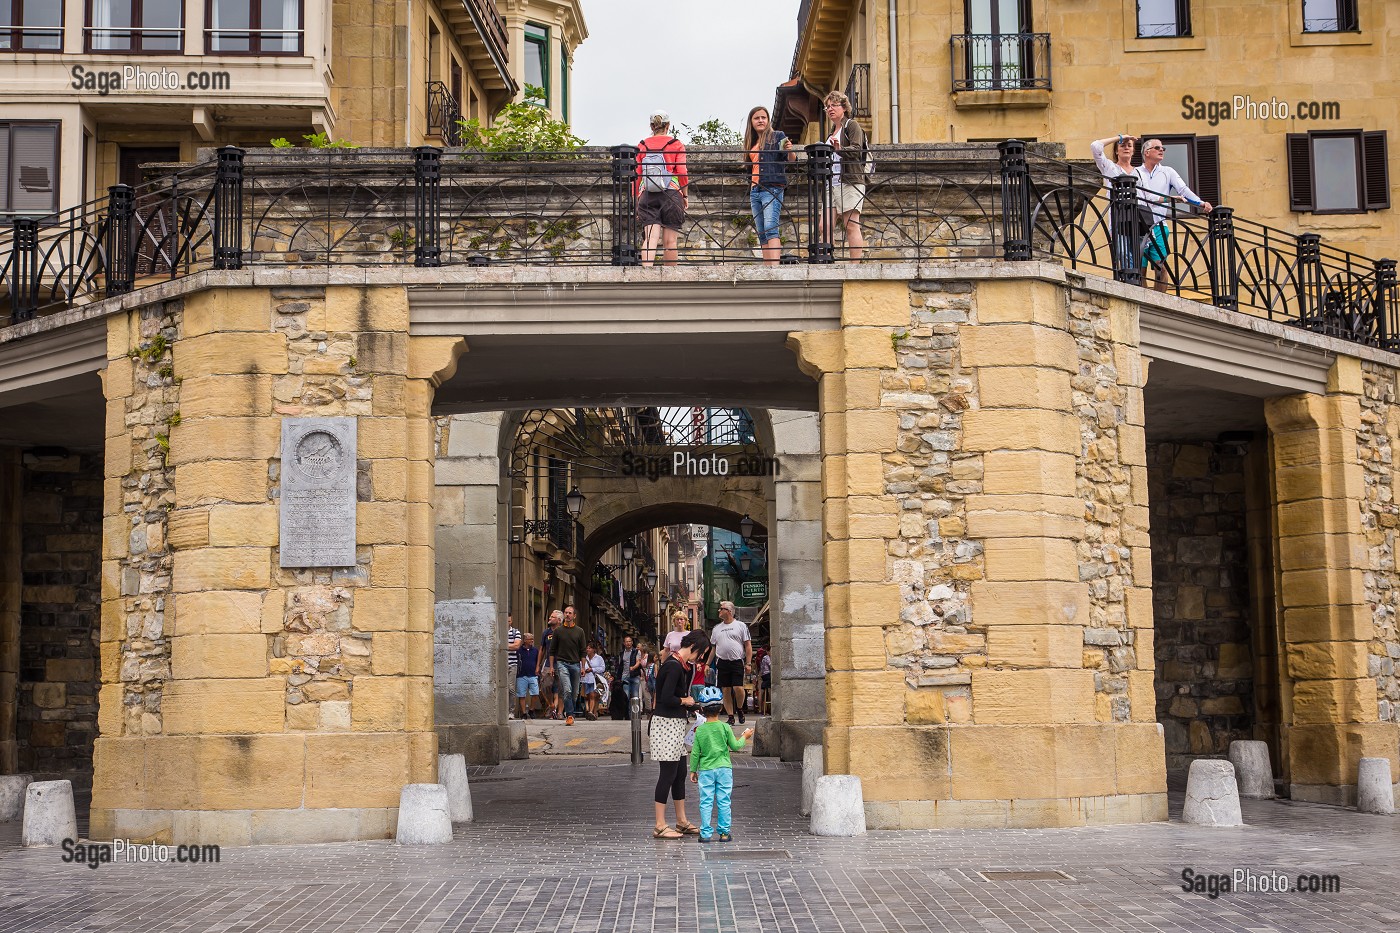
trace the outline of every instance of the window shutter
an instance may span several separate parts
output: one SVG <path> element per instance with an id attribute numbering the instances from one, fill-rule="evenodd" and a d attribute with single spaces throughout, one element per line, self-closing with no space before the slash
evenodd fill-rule
<path id="1" fill-rule="evenodd" d="M 1287 134 L 1288 180 L 1290 211 L 1313 211 L 1313 175 L 1309 134 L 1301 134 Z"/>
<path id="2" fill-rule="evenodd" d="M 1195 141 L 1195 164 L 1197 176 L 1193 187 L 1198 195 L 1205 201 L 1215 206 L 1221 203 L 1221 187 L 1219 149 L 1219 138 L 1215 136 L 1196 136 Z"/>
<path id="3" fill-rule="evenodd" d="M 7 211 L 11 208 L 9 202 L 10 182 L 9 158 L 10 152 L 10 126 L 6 124 L 0 124 L 0 211 Z"/>
<path id="4" fill-rule="evenodd" d="M 58 127 L 51 125 L 17 125 L 11 127 L 12 147 L 11 177 L 12 210 L 30 212 L 51 212 L 57 210 L 57 159 Z"/>
<path id="5" fill-rule="evenodd" d="M 1176 36 L 1191 36 L 1191 12 L 1190 10 L 1191 0 L 1176 0 Z"/>
<path id="6" fill-rule="evenodd" d="M 1134 151 L 1130 161 L 1133 166 L 1139 166 L 1143 164 L 1143 150 L 1146 140 L 1153 137 L 1146 134 L 1137 134 L 1137 144 L 1134 148 Z"/>
<path id="7" fill-rule="evenodd" d="M 1362 133 L 1362 159 L 1365 199 L 1364 207 L 1368 210 L 1378 210 L 1390 208 L 1386 131 L 1374 131 Z"/>

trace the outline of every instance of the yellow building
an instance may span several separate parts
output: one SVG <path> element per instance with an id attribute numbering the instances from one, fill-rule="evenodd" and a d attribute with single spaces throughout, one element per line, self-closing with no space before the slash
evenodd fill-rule
<path id="1" fill-rule="evenodd" d="M 364 146 L 453 145 L 458 118 L 488 121 L 542 71 L 553 114 L 568 115 L 568 62 L 587 33 L 577 1 L 501 3 L 485 0 L 286 0 L 267 4 L 252 0 L 177 0 L 159 5 L 131 0 L 53 0 L 43 3 L 5 4 L 0 12 L 0 163 L 7 178 L 0 194 L 0 213 L 46 213 L 90 200 L 114 183 L 139 184 L 142 164 L 191 160 L 201 146 L 265 146 L 275 136 L 300 144 L 302 135 L 318 133 Z"/>
<path id="2" fill-rule="evenodd" d="M 1013 138 L 1063 142 L 1071 158 L 1089 158 L 1089 141 L 1118 133 L 1160 137 L 1168 147 L 1166 159 L 1204 199 L 1236 208 L 1251 220 L 1293 232 L 1316 232 L 1343 248 L 1385 254 L 1400 232 L 1388 190 L 1400 167 L 1386 137 L 1400 117 L 1397 35 L 1400 7 L 1382 0 L 1074 0 L 894 0 L 808 0 L 802 4 L 792 81 L 778 90 L 779 124 L 814 141 L 820 133 L 820 96 L 833 88 L 847 91 L 874 142 L 912 144 Z"/>

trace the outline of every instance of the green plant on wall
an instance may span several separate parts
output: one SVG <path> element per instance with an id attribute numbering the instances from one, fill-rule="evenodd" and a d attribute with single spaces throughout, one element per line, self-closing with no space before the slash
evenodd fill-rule
<path id="1" fill-rule="evenodd" d="M 680 124 L 680 127 L 688 138 L 688 144 L 695 146 L 710 146 L 736 148 L 742 146 L 742 135 L 718 118 L 710 118 L 693 129 L 688 124 Z"/>
<path id="2" fill-rule="evenodd" d="M 318 132 L 313 134 L 302 135 L 302 139 L 306 141 L 306 148 L 323 149 L 356 149 L 360 147 L 345 140 L 332 140 L 325 132 Z M 296 148 L 296 146 L 284 137 L 280 137 L 270 140 L 270 144 L 273 148 L 282 149 Z"/>
<path id="3" fill-rule="evenodd" d="M 574 135 L 568 123 L 554 119 L 546 107 L 543 88 L 531 85 L 526 85 L 524 100 L 511 103 L 500 112 L 488 128 L 477 119 L 459 121 L 462 131 L 462 148 L 495 153 L 525 153 L 566 151 L 576 149 L 586 144 L 585 140 Z"/>

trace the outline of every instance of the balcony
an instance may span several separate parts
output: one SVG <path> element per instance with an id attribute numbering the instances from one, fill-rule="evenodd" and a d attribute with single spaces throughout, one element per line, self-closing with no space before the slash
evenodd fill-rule
<path id="1" fill-rule="evenodd" d="M 1051 87 L 1050 39 L 1049 33 L 1021 33 L 1017 34 L 963 34 L 950 37 L 951 88 L 959 105 L 1048 106 Z M 966 100 L 962 99 L 962 95 L 974 95 Z"/>
<path id="2" fill-rule="evenodd" d="M 493 0 L 441 0 L 441 7 L 444 16 L 467 55 L 472 72 L 477 75 L 489 98 L 513 97 L 518 89 L 518 84 L 509 69 L 509 45 L 505 21 Z"/>
<path id="3" fill-rule="evenodd" d="M 867 64 L 854 64 L 847 80 L 845 93 L 851 104 L 852 110 L 851 117 L 859 119 L 869 119 L 871 115 L 870 90 L 870 80 L 871 66 Z"/>
<path id="4" fill-rule="evenodd" d="M 341 266 L 428 282 L 444 274 L 441 267 L 534 266 L 639 266 L 635 148 L 509 154 L 415 149 L 244 152 L 231 146 L 135 190 L 121 185 L 88 204 L 47 216 L 17 218 L 0 232 L 0 309 L 15 323 L 208 270 L 313 269 Z M 1269 228 L 1221 206 L 1206 217 L 1136 190 L 1130 177 L 1109 196 L 1094 165 L 1064 161 L 1057 146 L 1008 142 L 871 147 L 875 168 L 862 212 L 867 264 L 971 260 L 1044 261 L 1142 286 L 1144 237 L 1111 235 L 1135 226 L 1139 203 L 1149 205 L 1166 224 L 1170 247 L 1161 263 L 1167 289 L 1176 296 L 1391 350 L 1400 349 L 1400 296 L 1395 263 L 1331 247 L 1316 235 Z M 746 209 L 749 186 L 740 150 L 696 149 L 690 151 L 690 208 L 681 237 L 680 262 L 688 265 L 759 264 Z M 815 143 L 788 170 L 789 191 L 781 223 L 790 261 L 826 266 L 841 258 L 822 219 L 831 200 L 831 150 Z M 565 561 L 577 554 L 579 529 L 561 501 L 541 500 L 527 529 Z"/>
<path id="5" fill-rule="evenodd" d="M 434 81 L 427 84 L 427 132 L 438 136 L 447 147 L 460 145 L 462 133 L 460 122 L 462 118 L 460 103 L 451 93 L 447 85 L 442 82 Z"/>

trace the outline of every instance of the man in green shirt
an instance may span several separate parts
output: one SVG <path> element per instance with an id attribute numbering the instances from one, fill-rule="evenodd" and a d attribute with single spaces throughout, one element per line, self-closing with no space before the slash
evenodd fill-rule
<path id="1" fill-rule="evenodd" d="M 730 751 L 745 748 L 745 741 L 753 735 L 753 728 L 746 729 L 741 737 L 736 737 L 729 725 L 718 721 L 724 710 L 724 696 L 717 687 L 705 687 L 700 692 L 698 701 L 707 721 L 696 729 L 690 757 L 691 782 L 699 784 L 700 838 L 701 843 L 711 842 L 714 830 L 711 821 L 712 810 L 716 818 L 720 842 L 731 842 L 731 798 L 733 781 Z"/>
<path id="2" fill-rule="evenodd" d="M 557 689 L 563 701 L 567 725 L 573 725 L 576 698 L 580 684 L 582 659 L 586 649 L 586 636 L 576 624 L 576 613 L 573 606 L 565 607 L 563 625 L 556 631 L 551 647 L 555 663 Z"/>

